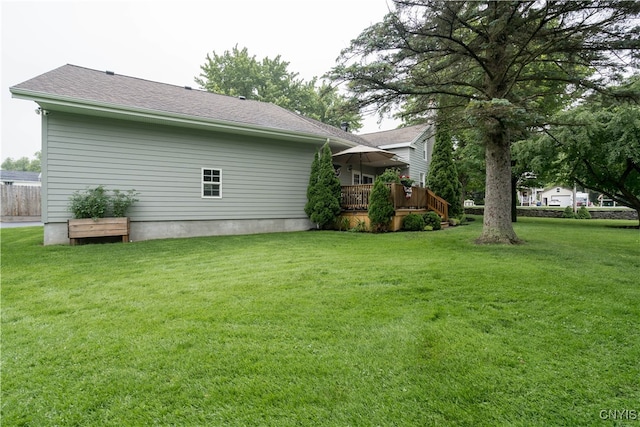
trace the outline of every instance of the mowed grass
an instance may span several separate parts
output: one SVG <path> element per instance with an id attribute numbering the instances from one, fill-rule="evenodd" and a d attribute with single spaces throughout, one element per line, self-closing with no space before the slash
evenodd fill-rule
<path id="1" fill-rule="evenodd" d="M 498 426 L 603 425 L 603 418 L 627 409 L 627 420 L 613 421 L 624 425 L 640 406 L 640 231 L 609 226 L 634 223 L 520 218 L 515 231 L 528 243 L 513 247 L 474 245 L 482 221 L 437 232 L 373 234 L 315 232 L 148 241 L 128 244 L 42 247 L 42 228 L 2 229 L 2 426 L 295 426 Z"/>

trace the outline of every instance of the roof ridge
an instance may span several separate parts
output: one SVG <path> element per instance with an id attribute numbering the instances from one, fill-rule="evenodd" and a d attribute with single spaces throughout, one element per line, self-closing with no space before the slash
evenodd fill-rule
<path id="1" fill-rule="evenodd" d="M 426 122 L 422 123 L 408 126 L 402 126 L 391 129 L 383 130 L 379 131 L 360 134 L 360 136 L 369 135 L 380 134 L 390 132 L 396 132 L 414 127 L 423 126 L 427 126 L 430 124 Z"/>
<path id="2" fill-rule="evenodd" d="M 121 74 L 111 70 L 100 70 L 88 67 L 67 63 L 66 66 L 72 67 L 85 70 L 102 74 L 107 74 L 112 73 L 113 76 L 120 77 L 151 84 L 168 86 L 173 88 L 182 89 L 188 88 L 190 90 L 205 94 L 210 94 L 216 96 L 232 99 L 241 99 L 244 101 L 250 101 L 268 104 L 270 104 L 265 102 L 248 98 L 243 99 L 237 96 L 230 95 L 209 91 L 205 89 L 191 87 L 193 86 L 183 85 L 183 86 L 176 84 L 153 80 L 129 75 L 125 74 Z"/>

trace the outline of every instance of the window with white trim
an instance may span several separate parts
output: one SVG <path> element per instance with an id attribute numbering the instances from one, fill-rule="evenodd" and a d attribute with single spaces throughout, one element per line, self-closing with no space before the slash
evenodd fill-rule
<path id="1" fill-rule="evenodd" d="M 202 168 L 202 185 L 201 198 L 222 198 L 222 173 L 220 169 Z"/>
<path id="2" fill-rule="evenodd" d="M 352 179 L 353 185 L 366 184 L 373 184 L 374 180 L 375 177 L 373 175 L 363 174 L 361 175 L 359 171 L 354 171 L 352 177 Z"/>

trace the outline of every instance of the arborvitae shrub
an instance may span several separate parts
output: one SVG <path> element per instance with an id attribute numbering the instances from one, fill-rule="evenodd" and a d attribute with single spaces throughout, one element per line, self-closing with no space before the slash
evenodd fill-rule
<path id="1" fill-rule="evenodd" d="M 334 224 L 340 212 L 340 197 L 341 187 L 333 167 L 331 153 L 329 146 L 325 143 L 321 152 L 317 158 L 313 163 L 309 185 L 307 192 L 308 199 L 305 210 L 311 221 L 317 224 L 318 228 L 322 228 L 328 225 Z"/>
<path id="2" fill-rule="evenodd" d="M 427 185 L 434 193 L 443 198 L 450 204 L 449 209 L 449 216 L 456 217 L 464 213 L 461 194 L 462 188 L 459 179 L 456 164 L 453 157 L 454 152 L 453 143 L 450 127 L 446 122 L 447 121 L 438 119 L 435 141 L 429 173 L 427 179 Z"/>
<path id="3" fill-rule="evenodd" d="M 375 181 L 370 195 L 368 215 L 370 222 L 371 230 L 375 232 L 385 231 L 395 212 L 393 204 L 390 198 L 390 190 L 379 176 Z"/>

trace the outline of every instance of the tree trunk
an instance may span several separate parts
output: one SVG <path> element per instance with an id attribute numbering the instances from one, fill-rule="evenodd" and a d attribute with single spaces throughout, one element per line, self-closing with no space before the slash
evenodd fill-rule
<path id="1" fill-rule="evenodd" d="M 517 177 L 513 175 L 511 177 L 511 194 L 512 198 L 511 207 L 511 221 L 513 222 L 517 222 L 517 195 L 518 197 L 517 189 L 517 185 L 518 177 Z"/>
<path id="2" fill-rule="evenodd" d="M 485 157 L 486 163 L 486 188 L 483 230 L 482 234 L 476 242 L 482 244 L 490 243 L 509 244 L 515 244 L 520 242 L 514 231 L 511 216 L 512 199 L 511 188 L 511 163 L 510 142 L 505 130 L 501 129 L 487 133 L 485 143 L 486 153 Z"/>

